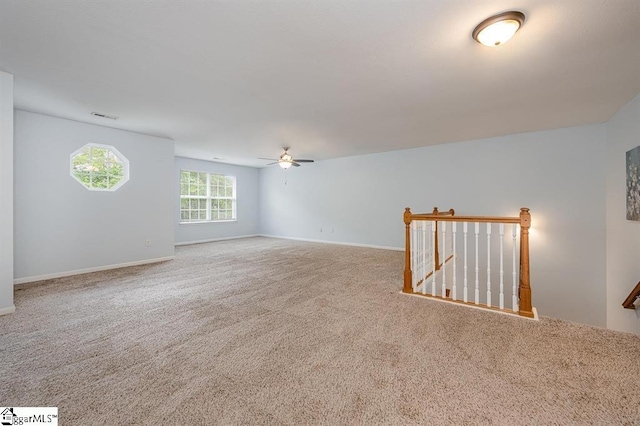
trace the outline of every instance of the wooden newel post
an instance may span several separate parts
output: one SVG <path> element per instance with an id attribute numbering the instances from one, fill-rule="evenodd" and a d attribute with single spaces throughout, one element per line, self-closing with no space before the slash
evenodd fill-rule
<path id="1" fill-rule="evenodd" d="M 406 243 L 405 244 L 405 261 L 404 280 L 403 293 L 413 293 L 412 282 L 411 257 L 410 227 L 411 225 L 411 212 L 409 207 L 407 207 L 404 212 L 405 234 Z"/>
<path id="2" fill-rule="evenodd" d="M 530 278 L 529 255 L 529 229 L 531 225 L 531 216 L 528 208 L 521 208 L 520 215 L 521 234 L 520 249 L 520 271 L 519 294 L 519 315 L 532 318 L 534 315 L 532 309 Z"/>

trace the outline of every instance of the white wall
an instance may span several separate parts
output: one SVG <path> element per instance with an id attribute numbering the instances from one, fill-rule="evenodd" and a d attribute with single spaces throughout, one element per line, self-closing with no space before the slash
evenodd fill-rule
<path id="1" fill-rule="evenodd" d="M 13 183 L 14 179 L 13 172 L 13 152 L 14 148 L 13 127 L 13 75 L 0 71 L 0 315 L 14 312 L 13 297 L 13 198 Z"/>
<path id="2" fill-rule="evenodd" d="M 260 209 L 262 234 L 404 248 L 403 210 L 408 205 L 414 212 L 427 211 L 436 206 L 442 209 L 455 208 L 458 214 L 516 216 L 523 205 L 531 209 L 533 224 L 531 239 L 531 275 L 534 304 L 541 314 L 605 327 L 605 166 L 606 126 L 602 124 L 517 135 L 378 154 L 351 157 L 319 162 L 288 171 L 288 184 L 284 185 L 284 171 L 276 167 L 260 169 Z"/>
<path id="3" fill-rule="evenodd" d="M 633 288 L 640 280 L 640 222 L 626 220 L 626 152 L 640 145 L 640 94 L 612 118 L 607 125 L 607 198 L 606 211 L 607 249 L 607 328 L 640 334 L 640 311 L 624 309 L 621 304 Z"/>
<path id="4" fill-rule="evenodd" d="M 173 214 L 175 226 L 175 243 L 179 244 L 253 235 L 258 234 L 258 169 L 253 168 L 180 157 L 176 157 L 174 173 L 174 202 Z M 237 198 L 237 220 L 230 222 L 213 222 L 180 224 L 180 170 L 198 171 L 236 176 Z"/>
<path id="5" fill-rule="evenodd" d="M 174 152 L 173 141 L 156 137 L 16 110 L 15 126 L 15 277 L 18 283 L 41 277 L 61 275 L 73 271 L 168 257 L 174 254 L 173 216 L 174 180 L 173 168 Z M 89 191 L 70 176 L 70 154 L 89 142 L 115 146 L 130 161 L 130 180 L 115 192 Z M 151 240 L 151 247 L 145 247 L 145 240 Z"/>

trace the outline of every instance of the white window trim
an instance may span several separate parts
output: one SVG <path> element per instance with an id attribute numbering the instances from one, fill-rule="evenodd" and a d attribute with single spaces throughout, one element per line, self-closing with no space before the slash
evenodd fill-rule
<path id="1" fill-rule="evenodd" d="M 92 143 L 87 143 L 72 153 L 70 155 L 70 176 L 79 183 L 86 189 L 90 191 L 113 192 L 117 190 L 129 181 L 129 161 L 118 149 L 111 145 Z M 84 182 L 77 178 L 74 173 L 73 162 L 74 157 L 83 151 L 88 147 L 99 148 L 103 148 L 114 152 L 114 154 L 123 162 L 123 178 L 116 184 L 110 188 L 95 188 L 86 186 Z"/>
<path id="2" fill-rule="evenodd" d="M 179 225 L 190 225 L 208 223 L 214 223 L 237 222 L 237 180 L 235 175 L 228 175 L 221 173 L 203 171 L 193 170 L 181 169 L 179 174 L 180 200 L 185 199 L 192 199 L 194 198 L 207 200 L 207 207 L 206 211 L 207 219 L 203 220 L 189 221 L 183 221 L 181 213 L 182 210 L 180 202 L 179 209 Z M 181 176 L 183 172 L 190 173 L 205 173 L 207 177 L 206 189 L 207 187 L 207 195 L 183 195 L 181 188 L 182 181 Z M 225 176 L 224 177 L 233 179 L 233 193 L 232 197 L 211 197 L 211 175 Z M 211 200 L 215 199 L 233 200 L 233 206 L 232 210 L 234 217 L 233 219 L 211 219 Z"/>

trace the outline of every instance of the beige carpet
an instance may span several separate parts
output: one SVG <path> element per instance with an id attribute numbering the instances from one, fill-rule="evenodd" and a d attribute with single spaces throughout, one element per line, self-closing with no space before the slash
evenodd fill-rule
<path id="1" fill-rule="evenodd" d="M 398 252 L 260 238 L 178 247 L 175 261 L 59 279 L 24 286 L 16 292 L 16 314 L 0 317 L 0 406 L 58 406 L 62 425 L 143 424 L 399 424 L 640 424 L 640 337 L 545 318 L 536 322 L 400 295 L 404 253 Z"/>

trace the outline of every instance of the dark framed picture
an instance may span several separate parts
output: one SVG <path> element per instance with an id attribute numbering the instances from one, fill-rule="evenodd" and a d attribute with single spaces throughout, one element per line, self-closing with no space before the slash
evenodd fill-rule
<path id="1" fill-rule="evenodd" d="M 640 221 L 640 146 L 637 147 L 626 152 L 626 217 L 629 220 Z"/>

